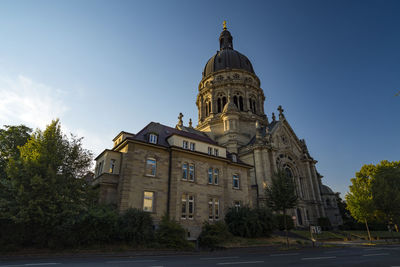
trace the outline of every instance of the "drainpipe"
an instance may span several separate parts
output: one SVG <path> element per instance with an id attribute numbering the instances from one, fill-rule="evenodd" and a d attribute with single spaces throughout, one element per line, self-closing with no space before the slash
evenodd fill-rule
<path id="1" fill-rule="evenodd" d="M 167 215 L 169 218 L 170 208 L 170 204 L 171 186 L 171 181 L 172 163 L 172 150 L 173 149 L 169 148 L 169 158 L 168 175 L 168 183 L 167 200 Z"/>
<path id="2" fill-rule="evenodd" d="M 254 167 L 254 171 L 256 186 L 256 193 L 257 199 L 256 197 L 257 209 L 259 206 L 259 189 L 257 179 L 256 169 L 255 158 L 255 150 L 253 150 L 253 157 Z"/>

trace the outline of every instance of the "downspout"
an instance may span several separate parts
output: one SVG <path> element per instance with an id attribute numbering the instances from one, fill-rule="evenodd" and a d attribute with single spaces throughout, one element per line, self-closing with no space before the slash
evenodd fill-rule
<path id="1" fill-rule="evenodd" d="M 256 199 L 257 207 L 259 207 L 259 189 L 257 179 L 256 168 L 255 159 L 255 155 L 254 151 L 256 150 L 253 150 L 253 155 L 254 171 L 255 178 L 256 188 L 256 194 L 257 198 Z"/>
<path id="2" fill-rule="evenodd" d="M 167 200 L 167 215 L 169 218 L 170 210 L 170 204 L 171 186 L 171 181 L 172 163 L 172 150 L 173 149 L 169 148 L 169 158 L 168 175 L 168 183 Z"/>

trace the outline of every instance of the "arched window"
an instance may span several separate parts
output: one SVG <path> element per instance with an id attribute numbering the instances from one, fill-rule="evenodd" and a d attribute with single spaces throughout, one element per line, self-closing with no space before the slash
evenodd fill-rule
<path id="1" fill-rule="evenodd" d="M 256 102 L 253 98 L 253 105 L 252 103 L 253 109 L 253 113 L 256 113 Z"/>
<path id="2" fill-rule="evenodd" d="M 293 176 L 292 172 L 290 168 L 286 167 L 284 170 L 286 175 L 291 178 L 293 178 Z"/>
<path id="3" fill-rule="evenodd" d="M 217 111 L 218 113 L 222 112 L 222 103 L 221 98 L 218 98 L 217 103 Z"/>
<path id="4" fill-rule="evenodd" d="M 224 96 L 222 99 L 222 110 L 224 108 L 227 102 L 227 98 Z"/>
<path id="5" fill-rule="evenodd" d="M 241 96 L 239 96 L 239 110 L 242 111 L 243 111 L 243 97 Z"/>
<path id="6" fill-rule="evenodd" d="M 234 104 L 237 106 L 235 107 L 238 107 L 238 99 L 236 95 L 233 97 Z"/>

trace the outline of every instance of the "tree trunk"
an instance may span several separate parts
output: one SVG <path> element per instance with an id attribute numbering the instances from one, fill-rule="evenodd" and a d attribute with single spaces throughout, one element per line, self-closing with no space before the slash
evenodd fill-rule
<path id="1" fill-rule="evenodd" d="M 369 241 L 372 243 L 372 241 L 369 229 L 366 217 L 365 219 L 365 223 L 368 234 Z"/>
<path id="2" fill-rule="evenodd" d="M 283 210 L 284 222 L 285 231 L 286 235 L 286 239 L 287 247 L 289 247 L 288 231 L 287 226 L 286 214 L 286 210 Z"/>

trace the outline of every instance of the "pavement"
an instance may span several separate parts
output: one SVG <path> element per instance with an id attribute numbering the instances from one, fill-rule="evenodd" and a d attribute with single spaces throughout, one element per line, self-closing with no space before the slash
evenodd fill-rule
<path id="1" fill-rule="evenodd" d="M 0 267 L 50 266 L 105 266 L 109 267 L 122 266 L 146 267 L 177 266 L 244 266 L 346 266 L 382 266 L 389 267 L 400 266 L 400 245 L 381 245 L 370 246 L 359 244 L 354 244 L 351 246 L 339 246 L 329 247 L 307 248 L 283 250 L 271 247 L 261 247 L 229 249 L 210 252 L 205 251 L 195 252 L 153 251 L 146 256 L 143 251 L 141 252 L 134 251 L 121 253 L 109 253 L 103 254 L 99 253 L 94 255 L 87 254 L 63 255 L 50 255 L 7 257 L 3 257 L 0 261 Z"/>

